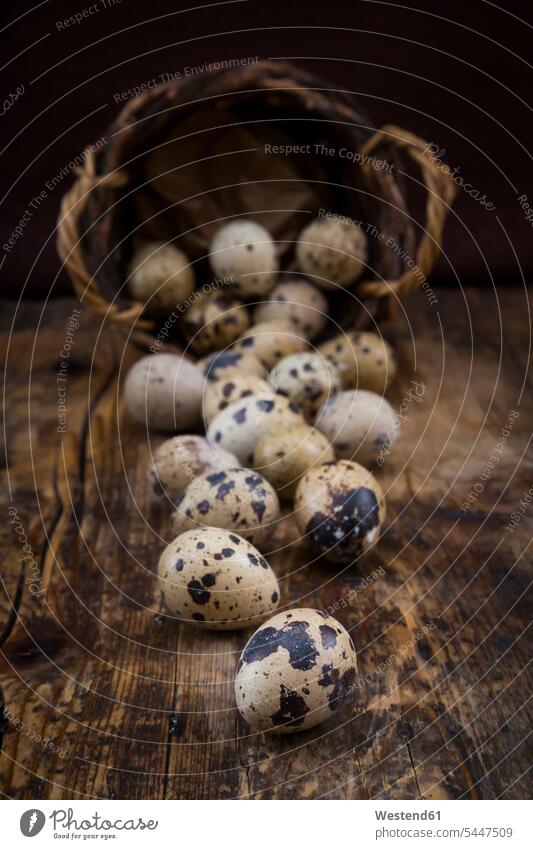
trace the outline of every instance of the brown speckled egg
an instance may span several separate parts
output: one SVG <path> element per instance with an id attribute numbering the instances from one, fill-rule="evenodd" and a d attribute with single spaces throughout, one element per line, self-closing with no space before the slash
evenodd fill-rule
<path id="1" fill-rule="evenodd" d="M 294 505 L 296 521 L 301 534 L 322 554 L 332 561 L 345 564 L 353 562 L 378 539 L 385 516 L 385 500 L 379 483 L 369 471 L 357 463 L 347 460 L 338 461 L 314 467 L 302 477 L 297 488 Z"/>
<path id="2" fill-rule="evenodd" d="M 270 431 L 280 425 L 302 424 L 303 418 L 297 408 L 282 396 L 269 392 L 247 397 L 230 405 L 215 416 L 208 428 L 207 436 L 211 443 L 236 455 L 243 465 L 252 465 L 255 446 Z"/>
<path id="3" fill-rule="evenodd" d="M 334 452 L 325 436 L 318 431 L 303 423 L 279 427 L 271 431 L 257 444 L 254 454 L 253 465 L 274 487 L 281 498 L 288 500 L 293 498 L 300 478 L 311 468 L 334 459 Z"/>
<path id="4" fill-rule="evenodd" d="M 216 381 L 207 381 L 204 393 L 203 406 L 204 422 L 208 425 L 218 413 L 236 401 L 254 394 L 274 394 L 269 384 L 264 380 L 254 375 L 246 374 L 241 375 L 236 374 Z"/>
<path id="5" fill-rule="evenodd" d="M 265 228 L 256 222 L 245 219 L 237 219 L 222 226 L 215 235 L 210 246 L 210 263 L 215 274 L 224 279 L 231 278 L 231 282 L 226 284 L 242 297 L 257 298 L 270 291 L 276 282 L 279 266 L 279 262 L 275 246 L 271 236 Z"/>
<path id="6" fill-rule="evenodd" d="M 300 352 L 286 357 L 276 364 L 269 374 L 268 381 L 271 387 L 277 392 L 287 397 L 293 402 L 299 405 L 306 420 L 310 422 L 314 421 L 317 413 L 330 397 L 338 392 L 341 387 L 340 379 L 334 366 L 318 353 L 310 352 Z"/>
<path id="7" fill-rule="evenodd" d="M 235 375 L 251 374 L 261 378 L 265 378 L 267 374 L 267 369 L 253 353 L 248 353 L 232 350 L 223 350 L 212 354 L 205 358 L 198 361 L 196 365 L 202 372 L 207 381 L 213 381 Z"/>
<path id="8" fill-rule="evenodd" d="M 218 291 L 200 298 L 190 306 L 183 318 L 181 325 L 194 353 L 202 355 L 228 346 L 241 336 L 249 326 L 250 321 L 248 311 L 241 301 L 227 292 Z"/>
<path id="9" fill-rule="evenodd" d="M 389 452 L 397 437 L 399 429 L 397 416 L 388 401 L 375 393 L 360 389 L 341 392 L 331 398 L 318 413 L 315 425 L 328 439 L 333 445 L 337 458 L 352 458 L 365 465 L 370 466 L 380 459 L 385 451 Z"/>
<path id="10" fill-rule="evenodd" d="M 124 402 L 129 416 L 137 422 L 159 431 L 184 431 L 196 425 L 200 422 L 204 379 L 201 373 L 193 363 L 181 356 L 168 353 L 160 353 L 143 357 L 134 364 L 127 374 L 124 384 Z"/>
<path id="11" fill-rule="evenodd" d="M 279 282 L 269 294 L 269 299 L 256 307 L 254 313 L 254 324 L 270 321 L 280 321 L 289 322 L 305 336 L 308 340 L 312 340 L 318 336 L 326 324 L 328 312 L 328 302 L 323 293 L 315 286 L 306 280 L 297 278 Z"/>
<path id="12" fill-rule="evenodd" d="M 340 286 L 349 286 L 359 278 L 363 272 L 368 258 L 367 239 L 363 231 L 356 225 L 336 217 L 315 218 L 300 234 L 296 249 L 296 256 L 300 270 L 312 278 L 316 284 L 325 289 L 336 289 Z"/>
<path id="13" fill-rule="evenodd" d="M 171 533 L 178 534 L 205 524 L 236 531 L 255 545 L 261 547 L 272 534 L 280 511 L 278 498 L 274 489 L 262 476 L 249 469 L 235 468 L 204 474 L 192 481 L 175 502 L 175 509 L 170 518 Z"/>
<path id="14" fill-rule="evenodd" d="M 252 326 L 245 335 L 234 344 L 232 350 L 250 352 L 254 354 L 267 369 L 271 369 L 282 358 L 296 352 L 305 350 L 308 346 L 306 340 L 302 338 L 301 332 L 288 322 L 278 321 L 267 321 Z"/>
<path id="15" fill-rule="evenodd" d="M 369 390 L 382 395 L 394 379 L 397 371 L 397 362 L 395 353 L 387 341 L 380 335 L 369 332 L 350 331 L 326 342 L 318 347 L 318 351 L 336 367 L 339 373 L 344 389 L 357 388 Z"/>
<path id="16" fill-rule="evenodd" d="M 206 438 L 196 435 L 181 435 L 167 440 L 160 445 L 154 453 L 152 459 L 152 464 L 149 470 L 149 482 L 155 494 L 162 494 L 173 502 L 194 478 L 206 472 L 218 471 L 224 468 L 239 466 L 235 456 L 210 444 Z"/>
<path id="17" fill-rule="evenodd" d="M 207 526 L 188 531 L 180 535 L 165 548 L 159 561 L 158 572 L 159 582 L 167 608 L 180 619 L 203 629 L 232 630 L 256 626 L 278 607 L 280 592 L 278 582 L 269 564 L 253 545 L 236 533 L 216 527 Z"/>
<path id="18" fill-rule="evenodd" d="M 190 295 L 194 287 L 194 274 L 188 258 L 182 251 L 173 245 L 159 242 L 152 242 L 145 245 L 135 253 L 130 263 L 128 271 L 128 286 L 131 296 L 136 300 L 145 303 L 147 311 L 154 314 L 165 314 L 171 312 Z"/>
<path id="19" fill-rule="evenodd" d="M 349 633 L 336 619 L 321 611 L 307 608 L 296 608 L 276 614 L 260 626 L 247 643 L 240 657 L 235 683 L 235 695 L 238 711 L 254 732 L 290 733 L 310 728 L 328 719 L 344 704 L 354 700 L 357 674 L 357 663 L 355 647 Z"/>

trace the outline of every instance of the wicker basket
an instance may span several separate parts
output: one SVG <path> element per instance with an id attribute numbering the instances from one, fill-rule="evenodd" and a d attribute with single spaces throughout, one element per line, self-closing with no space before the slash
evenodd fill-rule
<path id="1" fill-rule="evenodd" d="M 401 296 L 417 288 L 429 274 L 440 251 L 444 222 L 455 191 L 450 176 L 425 153 L 426 142 L 396 126 L 385 126 L 376 133 L 349 93 L 332 89 L 300 69 L 284 63 L 264 62 L 171 82 L 129 100 L 105 136 L 106 143 L 86 153 L 83 169 L 62 202 L 58 226 L 58 251 L 81 300 L 112 323 L 146 332 L 154 330 L 154 323 L 141 314 L 144 306 L 129 299 L 124 285 L 126 266 L 136 246 L 149 239 L 170 240 L 176 238 L 193 262 L 198 283 L 213 278 L 206 259 L 208 242 L 222 219 L 249 214 L 265 225 L 280 245 L 282 268 L 291 268 L 294 239 L 320 207 L 375 225 L 380 239 L 369 239 L 372 277 L 357 284 L 352 291 L 360 298 L 388 299 L 391 309 Z M 419 166 L 427 192 L 426 223 L 416 246 L 415 232 L 406 205 L 400 150 L 406 152 Z M 300 145 L 299 155 L 286 156 L 278 152 L 285 145 Z M 355 321 L 354 310 L 341 307 L 345 326 Z M 277 145 L 278 154 L 267 146 Z"/>

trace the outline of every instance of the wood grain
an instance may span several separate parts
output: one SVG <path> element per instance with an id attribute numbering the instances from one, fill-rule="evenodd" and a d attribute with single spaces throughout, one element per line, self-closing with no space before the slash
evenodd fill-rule
<path id="1" fill-rule="evenodd" d="M 405 413 L 399 440 L 379 474 L 387 493 L 387 528 L 377 548 L 351 567 L 341 569 L 312 555 L 299 540 L 290 516 L 280 523 L 267 556 L 282 579 L 282 599 L 287 606 L 329 607 L 353 633 L 361 668 L 352 704 L 318 729 L 281 738 L 250 734 L 235 712 L 231 684 L 245 633 L 203 633 L 178 625 L 164 613 L 153 573 L 167 534 L 165 509 L 153 500 L 145 482 L 150 447 L 143 430 L 126 422 L 120 402 L 120 376 L 139 354 L 84 310 L 68 361 L 66 433 L 58 433 L 57 376 L 66 323 L 75 301 L 3 306 L 1 324 L 6 385 L 2 502 L 2 590 L 0 602 L 1 677 L 6 715 L 1 725 L 0 792 L 11 798 L 488 798 L 529 796 L 527 737 L 532 724 L 527 695 L 531 688 L 528 594 L 533 511 L 528 502 L 514 531 L 505 528 L 533 481 L 533 457 L 530 446 L 533 405 L 528 360 L 530 338 L 528 293 L 519 289 L 440 291 L 434 307 L 420 293 L 406 302 L 406 314 L 386 331 L 399 352 L 401 368 L 389 400 Z M 23 560 L 21 527 L 33 560 Z M 461 507 L 474 492 L 468 511 Z"/>

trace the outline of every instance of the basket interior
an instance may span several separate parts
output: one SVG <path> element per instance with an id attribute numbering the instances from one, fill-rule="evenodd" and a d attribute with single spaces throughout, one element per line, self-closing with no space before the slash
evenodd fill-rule
<path id="1" fill-rule="evenodd" d="M 369 135 L 368 119 L 347 105 L 346 96 L 302 87 L 300 79 L 281 86 L 278 67 L 275 80 L 264 76 L 256 66 L 246 76 L 233 74 L 216 78 L 203 87 L 201 97 L 195 97 L 195 85 L 170 87 L 165 93 L 139 99 L 123 112 L 113 129 L 113 141 L 104 148 L 97 165 L 102 174 L 118 167 L 128 174 L 128 185 L 122 190 L 94 190 L 83 214 L 86 231 L 84 250 L 88 266 L 108 300 L 126 297 L 125 285 L 127 264 L 137 246 L 149 240 L 174 240 L 193 260 L 198 286 L 213 278 L 207 258 L 209 243 L 220 223 L 232 217 L 249 216 L 266 226 L 279 244 L 282 268 L 291 268 L 294 243 L 300 231 L 322 208 L 367 223 L 378 223 L 380 230 L 402 242 L 409 230 L 405 217 L 396 213 L 389 201 L 402 199 L 394 181 L 383 172 L 370 173 L 338 151 L 357 151 Z M 400 273 L 401 261 L 380 243 L 369 238 L 370 266 L 380 277 Z M 285 155 L 282 150 L 299 145 L 301 150 Z"/>

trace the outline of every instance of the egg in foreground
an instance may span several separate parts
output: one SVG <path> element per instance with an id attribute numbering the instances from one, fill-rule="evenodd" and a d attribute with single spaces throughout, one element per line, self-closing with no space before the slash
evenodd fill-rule
<path id="1" fill-rule="evenodd" d="M 353 698 L 357 672 L 356 650 L 350 635 L 338 621 L 324 612 L 307 608 L 299 608 L 278 613 L 260 626 L 247 643 L 240 658 L 235 683 L 235 695 L 238 711 L 254 732 L 290 733 L 310 728 L 328 719 L 346 702 Z"/>
<path id="2" fill-rule="evenodd" d="M 268 562 L 249 542 L 239 535 L 221 528 L 205 526 L 181 534 L 166 547 L 160 558 L 158 566 L 158 578 L 167 608 L 178 618 L 201 628 L 217 630 L 231 630 L 254 627 L 273 611 L 278 606 L 280 593 L 278 582 Z"/>
<path id="3" fill-rule="evenodd" d="M 192 480 L 175 502 L 175 509 L 170 518 L 170 526 L 172 533 L 176 535 L 203 525 L 208 525 L 235 531 L 255 545 L 262 547 L 272 535 L 280 513 L 279 500 L 273 487 L 263 476 L 249 469 L 239 467 L 222 469 L 216 472 L 203 474 Z"/>
<path id="4" fill-rule="evenodd" d="M 308 540 L 312 547 L 332 561 L 349 565 L 375 543 L 379 537 L 386 512 L 384 496 L 380 485 L 372 473 L 359 464 L 348 460 L 340 460 L 312 467 L 301 479 L 296 490 L 294 506 L 296 522 L 302 536 Z"/>

